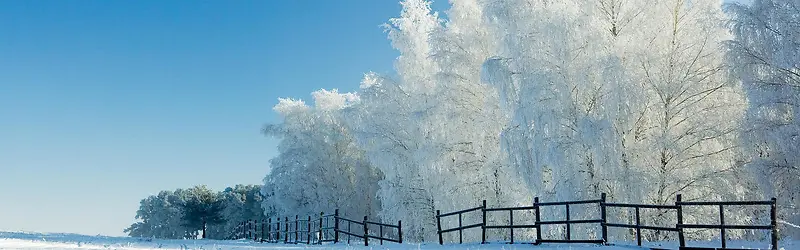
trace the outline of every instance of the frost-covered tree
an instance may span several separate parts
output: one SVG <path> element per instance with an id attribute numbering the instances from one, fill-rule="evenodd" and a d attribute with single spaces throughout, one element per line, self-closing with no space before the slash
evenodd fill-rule
<path id="1" fill-rule="evenodd" d="M 480 67 L 490 48 L 485 29 L 474 29 L 483 25 L 480 10 L 474 1 L 453 2 L 461 8 L 453 8 L 447 15 L 460 22 L 442 23 L 437 13 L 432 12 L 428 1 L 404 1 L 401 16 L 393 19 L 386 26 L 393 45 L 402 54 L 395 63 L 399 77 L 388 77 L 372 73 L 365 75 L 359 95 L 362 100 L 349 110 L 353 119 L 349 123 L 371 162 L 384 173 L 385 179 L 381 181 L 378 195 L 383 203 L 382 218 L 392 221 L 402 219 L 409 225 L 405 234 L 410 240 L 423 241 L 435 238 L 435 222 L 429 219 L 436 209 L 447 211 L 478 205 L 481 199 L 486 199 L 495 207 L 530 202 L 530 197 L 517 197 L 525 187 L 514 183 L 519 183 L 519 178 L 505 162 L 498 145 L 505 118 L 500 111 L 497 101 L 497 92 L 480 81 Z"/>
<path id="2" fill-rule="evenodd" d="M 487 17 L 493 22 L 492 33 L 502 43 L 494 56 L 485 61 L 483 69 L 484 81 L 491 84 L 500 91 L 501 101 L 505 111 L 512 119 L 503 132 L 502 146 L 513 166 L 521 173 L 533 194 L 545 200 L 562 200 L 595 199 L 603 192 L 612 194 L 626 188 L 617 186 L 620 166 L 616 134 L 614 130 L 614 94 L 617 88 L 625 83 L 618 64 L 609 48 L 609 38 L 605 36 L 604 26 L 592 21 L 592 4 L 573 1 L 552 2 L 530 1 L 503 1 L 486 5 Z M 555 228 L 547 233 L 559 235 L 565 233 L 559 228 Z M 578 207 L 574 213 L 582 214 L 593 212 Z M 545 216 L 565 216 L 559 210 Z M 600 148 L 597 142 L 604 142 Z"/>
<path id="3" fill-rule="evenodd" d="M 497 55 L 486 62 L 484 69 L 486 79 L 500 90 L 504 105 L 514 118 L 503 137 L 511 161 L 530 177 L 529 185 L 543 196 L 563 200 L 597 197 L 602 192 L 610 193 L 612 199 L 630 202 L 664 204 L 671 203 L 678 192 L 690 198 L 713 199 L 743 191 L 741 187 L 729 181 L 735 167 L 736 131 L 744 105 L 740 87 L 726 77 L 720 45 L 726 37 L 718 1 L 564 1 L 554 2 L 521 0 L 494 2 L 487 5 L 489 16 L 497 25 L 493 36 L 503 40 Z M 647 215 L 649 219 L 660 221 L 661 214 Z"/>
<path id="4" fill-rule="evenodd" d="M 274 206 L 280 215 L 307 214 L 317 214 L 321 212 L 331 212 L 338 207 L 341 213 L 351 218 L 358 218 L 365 215 L 375 216 L 380 208 L 380 203 L 376 197 L 377 182 L 383 175 L 367 161 L 362 151 L 356 146 L 351 132 L 343 124 L 342 110 L 358 100 L 357 95 L 332 91 L 321 90 L 313 93 L 314 106 L 310 107 L 300 100 L 281 99 L 274 109 L 284 117 L 283 123 L 265 126 L 264 133 L 282 139 L 278 147 L 279 155 L 271 161 L 272 170 L 265 179 L 265 189 L 261 192 L 273 194 L 264 201 L 265 207 Z"/>
<path id="5" fill-rule="evenodd" d="M 740 78 L 746 90 L 749 101 L 746 123 L 742 130 L 744 151 L 749 158 L 747 165 L 757 178 L 767 197 L 779 197 L 779 209 L 781 218 L 798 225 L 800 221 L 800 159 L 797 152 L 800 148 L 800 122 L 797 118 L 800 114 L 800 37 L 800 0 L 755 0 L 750 5 L 732 4 L 728 6 L 728 12 L 733 18 L 731 27 L 735 37 L 729 44 L 729 59 L 734 68 L 735 75 Z M 800 236 L 800 230 L 781 230 L 786 235 Z"/>
<path id="6" fill-rule="evenodd" d="M 213 225 L 222 223 L 223 219 L 220 213 L 223 207 L 223 203 L 221 202 L 219 193 L 209 189 L 204 185 L 199 185 L 186 190 L 182 207 L 184 225 L 194 232 L 200 231 L 201 233 L 200 237 L 204 239 L 207 238 L 206 231 L 209 225 Z"/>
<path id="7" fill-rule="evenodd" d="M 134 237 L 148 237 L 170 239 L 181 239 L 189 237 L 191 234 L 190 229 L 186 227 L 183 220 L 184 216 L 183 208 L 184 204 L 183 194 L 187 191 L 180 189 L 173 191 L 162 191 L 157 195 L 147 197 L 140 202 L 140 207 L 136 214 L 136 219 L 140 220 L 123 231 Z"/>
<path id="8" fill-rule="evenodd" d="M 729 36 L 724 26 L 724 18 L 719 0 L 695 1 L 677 1 L 656 1 L 646 10 L 642 27 L 631 42 L 635 47 L 632 63 L 636 65 L 633 72 L 635 79 L 642 83 L 647 102 L 643 133 L 647 151 L 640 161 L 647 167 L 644 173 L 655 185 L 648 187 L 645 203 L 670 204 L 677 193 L 682 193 L 686 199 L 720 200 L 746 196 L 748 179 L 740 176 L 738 129 L 746 104 L 741 86 L 727 75 L 722 44 Z M 708 216 L 699 213 L 697 216 L 689 216 L 689 220 L 709 220 Z M 661 222 L 672 219 L 656 213 L 654 220 Z M 705 233 L 700 237 L 711 237 Z"/>
<path id="9" fill-rule="evenodd" d="M 236 186 L 226 188 L 220 195 L 220 200 L 222 207 L 220 214 L 223 220 L 220 224 L 209 225 L 208 232 L 209 238 L 216 239 L 227 239 L 232 236 L 231 234 L 235 232 L 236 228 L 241 222 L 249 220 L 260 222 L 267 219 L 268 217 L 275 216 L 274 212 L 270 210 L 266 210 L 262 208 L 264 197 L 261 193 L 263 185 L 234 185 Z"/>
<path id="10" fill-rule="evenodd" d="M 204 184 L 187 189 L 178 189 L 174 191 L 162 191 L 157 195 L 150 196 L 142 200 L 136 216 L 139 220 L 123 231 L 134 237 L 149 237 L 171 239 L 194 239 L 199 237 L 213 239 L 228 239 L 236 226 L 243 221 L 250 219 L 257 220 L 266 219 L 268 215 L 273 215 L 272 210 L 261 209 L 264 197 L 261 193 L 262 186 L 258 185 L 237 185 L 222 192 L 218 192 L 208 189 Z"/>

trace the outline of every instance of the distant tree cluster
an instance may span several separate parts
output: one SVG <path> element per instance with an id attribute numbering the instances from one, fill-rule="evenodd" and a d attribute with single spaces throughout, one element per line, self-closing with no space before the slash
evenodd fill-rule
<path id="1" fill-rule="evenodd" d="M 260 220 L 266 218 L 264 211 L 261 207 L 264 199 L 260 192 L 262 187 L 258 185 L 237 185 L 232 188 L 226 188 L 223 192 L 218 192 L 208 189 L 204 184 L 186 189 L 179 189 L 172 191 L 162 191 L 155 195 L 143 199 L 140 203 L 140 207 L 136 214 L 138 221 L 123 231 L 133 237 L 148 237 L 168 239 L 194 239 L 198 238 L 219 239 L 227 239 L 241 221 L 251 219 Z"/>

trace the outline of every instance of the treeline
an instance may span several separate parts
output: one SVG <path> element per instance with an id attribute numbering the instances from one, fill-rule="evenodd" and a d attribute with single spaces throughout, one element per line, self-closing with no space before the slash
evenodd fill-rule
<path id="1" fill-rule="evenodd" d="M 237 185 L 220 192 L 211 190 L 204 185 L 200 185 L 186 189 L 177 189 L 173 191 L 162 191 L 157 194 L 141 200 L 136 216 L 139 221 L 123 231 L 131 237 L 147 237 L 167 239 L 194 239 L 198 238 L 211 239 L 229 239 L 236 226 L 242 221 L 249 219 L 261 220 L 267 218 L 262 207 L 264 197 L 260 192 L 262 187 L 258 185 Z"/>

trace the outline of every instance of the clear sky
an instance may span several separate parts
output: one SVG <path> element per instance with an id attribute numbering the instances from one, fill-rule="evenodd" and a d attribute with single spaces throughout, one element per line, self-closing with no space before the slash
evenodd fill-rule
<path id="1" fill-rule="evenodd" d="M 20 0 L 0 2 L 0 230 L 19 230 L 116 235 L 133 222 L 139 200 L 158 191 L 204 184 L 219 190 L 238 183 L 258 184 L 267 173 L 269 159 L 276 154 L 276 141 L 260 135 L 261 126 L 279 118 L 270 110 L 279 97 L 309 98 L 312 91 L 322 88 L 354 91 L 365 71 L 390 72 L 396 55 L 380 25 L 400 13 L 398 0 L 350 0 L 342 1 L 304 0 L 200 1 L 188 0 L 102 1 Z"/>
<path id="2" fill-rule="evenodd" d="M 396 55 L 380 25 L 400 13 L 399 0 L 265 0 L 211 1 L 177 0 L 110 1 L 18 0 L 0 2 L 0 230 L 11 231 L 69 232 L 87 234 L 122 235 L 122 230 L 133 222 L 139 200 L 160 191 L 206 184 L 218 190 L 231 185 L 261 183 L 269 168 L 267 161 L 276 154 L 276 141 L 262 136 L 259 131 L 263 124 L 278 121 L 271 109 L 279 97 L 296 97 L 308 99 L 310 92 L 322 88 L 354 91 L 365 71 L 390 72 Z M 445 0 L 434 2 L 434 9 L 441 10 L 448 6 Z"/>

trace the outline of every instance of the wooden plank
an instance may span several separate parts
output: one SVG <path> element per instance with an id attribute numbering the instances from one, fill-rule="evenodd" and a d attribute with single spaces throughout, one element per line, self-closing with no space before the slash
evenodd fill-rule
<path id="1" fill-rule="evenodd" d="M 539 224 L 544 225 L 563 224 L 568 224 L 566 223 L 573 224 L 581 224 L 598 223 L 602 223 L 602 220 L 598 219 L 593 219 L 595 220 L 572 220 L 566 221 L 568 220 L 560 221 L 540 221 Z"/>
<path id="2" fill-rule="evenodd" d="M 537 225 L 492 225 L 488 226 L 485 226 L 485 228 L 490 229 L 508 229 L 512 228 L 519 229 L 533 229 L 537 228 Z"/>
<path id="3" fill-rule="evenodd" d="M 594 200 L 590 200 L 574 201 L 552 202 L 542 202 L 538 203 L 538 206 L 551 206 L 566 205 L 585 204 L 598 203 L 598 204 L 602 202 L 602 200 L 598 199 Z"/>
<path id="4" fill-rule="evenodd" d="M 676 205 L 681 206 L 715 206 L 722 205 L 726 206 L 741 205 L 771 205 L 773 201 L 715 201 L 708 201 L 706 202 L 676 202 Z"/>
<path id="5" fill-rule="evenodd" d="M 678 206 L 674 205 L 658 205 L 638 204 L 614 203 L 604 203 L 605 206 L 610 207 L 616 207 L 635 208 L 637 207 L 642 208 L 663 209 L 678 209 Z"/>
<path id="6" fill-rule="evenodd" d="M 454 212 L 447 213 L 439 215 L 437 216 L 440 217 L 445 217 L 455 215 L 457 214 L 470 212 L 480 210 L 483 208 L 481 207 L 474 207 L 476 208 L 471 208 Z"/>
<path id="7" fill-rule="evenodd" d="M 697 229 L 751 229 L 768 230 L 772 229 L 772 226 L 766 225 L 716 225 L 694 224 L 678 224 L 676 228 Z"/>
<path id="8" fill-rule="evenodd" d="M 525 206 L 523 207 L 512 207 L 494 208 L 487 208 L 486 211 L 508 211 L 525 210 L 532 210 L 536 208 L 533 206 Z"/>
<path id="9" fill-rule="evenodd" d="M 449 229 L 441 230 L 441 233 L 446 233 L 455 231 L 462 230 L 479 227 L 483 226 L 483 223 L 479 223 L 471 225 L 470 225 L 454 228 Z"/>
<path id="10" fill-rule="evenodd" d="M 541 243 L 588 243 L 601 244 L 604 242 L 601 240 L 555 240 L 543 239 L 538 241 Z"/>
<path id="11" fill-rule="evenodd" d="M 650 226 L 642 225 L 638 228 L 645 229 L 653 230 L 668 231 L 673 231 L 677 232 L 678 228 L 659 227 L 655 226 Z M 629 228 L 634 229 L 638 227 L 635 225 L 626 224 L 606 223 L 605 225 L 609 227 Z"/>
<path id="12" fill-rule="evenodd" d="M 374 225 L 382 226 L 386 227 L 397 228 L 399 227 L 396 225 L 386 224 L 377 222 L 373 222 L 367 221 L 367 224 Z"/>

